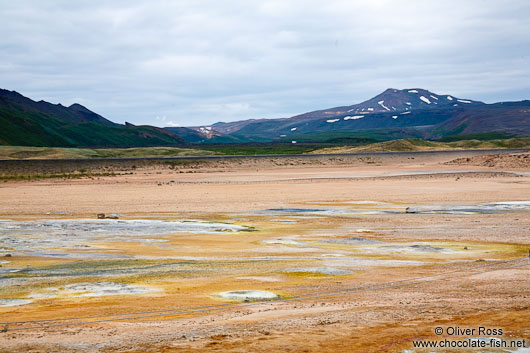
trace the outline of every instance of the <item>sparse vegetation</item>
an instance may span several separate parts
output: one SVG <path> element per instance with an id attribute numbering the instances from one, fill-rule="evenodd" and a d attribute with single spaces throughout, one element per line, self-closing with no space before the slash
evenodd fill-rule
<path id="1" fill-rule="evenodd" d="M 177 160 L 165 161 L 164 164 L 168 165 L 170 169 L 177 169 L 180 167 L 196 167 L 200 165 L 202 165 L 206 163 L 206 161 L 188 159 L 185 159 L 181 160 Z"/>
<path id="2" fill-rule="evenodd" d="M 465 149 L 475 149 L 530 148 L 530 137 L 523 138 L 516 138 L 492 140 L 461 140 L 450 142 L 431 141 L 420 139 L 405 139 L 381 142 L 360 146 L 340 146 L 317 149 L 311 153 L 343 153 L 366 152 L 382 152 L 384 144 L 384 151 L 415 151 Z"/>
<path id="3" fill-rule="evenodd" d="M 322 144 L 294 144 L 290 143 L 274 143 L 252 144 L 233 144 L 199 146 L 197 148 L 203 151 L 209 151 L 213 154 L 230 155 L 255 155 L 278 154 L 294 154 L 307 153 L 322 147 Z"/>
<path id="4" fill-rule="evenodd" d="M 110 148 L 100 149 L 78 148 L 41 147 L 11 146 L 0 146 L 0 159 L 8 160 L 19 159 L 72 159 L 158 157 L 227 155 L 250 155 L 324 153 L 371 152 L 382 151 L 384 145 L 384 151 L 407 151 L 430 150 L 459 149 L 519 148 L 530 147 L 530 137 L 512 137 L 504 134 L 490 133 L 456 136 L 436 141 L 425 140 L 420 138 L 398 139 L 387 141 L 378 141 L 378 137 L 354 137 L 338 136 L 334 138 L 335 143 L 310 143 L 288 144 L 284 143 L 203 145 L 191 148 L 169 147 Z M 189 165 L 190 161 L 170 161 L 164 162 L 172 167 Z M 463 137 L 471 137 L 464 140 Z M 135 165 L 132 169 L 137 169 Z"/>
<path id="5" fill-rule="evenodd" d="M 386 141 L 404 138 L 418 138 L 422 137 L 421 133 L 417 130 L 391 129 L 371 129 L 369 130 L 342 130 L 320 131 L 314 133 L 300 134 L 282 138 L 278 141 L 289 142 L 293 140 L 300 142 L 318 144 L 334 144 L 363 145 L 369 143 L 374 143 L 380 141 Z"/>
<path id="6" fill-rule="evenodd" d="M 516 138 L 513 135 L 504 133 L 494 132 L 489 132 L 485 133 L 478 133 L 461 135 L 457 135 L 447 136 L 440 139 L 437 141 L 444 142 L 450 142 L 466 140 L 478 140 L 485 141 L 494 140 L 507 139 Z"/>
<path id="7" fill-rule="evenodd" d="M 162 157 L 185 156 L 193 156 L 210 155 L 217 154 L 213 151 L 191 148 L 169 147 L 150 147 L 128 148 L 107 148 L 103 149 L 81 148 L 38 147 L 14 146 L 0 146 L 0 159 L 38 159 L 89 158 L 116 158 L 139 157 Z"/>
<path id="8" fill-rule="evenodd" d="M 40 173 L 24 174 L 4 175 L 0 175 L 0 180 L 5 181 L 29 180 L 52 179 L 69 179 L 92 178 L 99 177 L 116 176 L 117 174 L 113 172 L 98 173 L 84 172 L 78 173 Z"/>

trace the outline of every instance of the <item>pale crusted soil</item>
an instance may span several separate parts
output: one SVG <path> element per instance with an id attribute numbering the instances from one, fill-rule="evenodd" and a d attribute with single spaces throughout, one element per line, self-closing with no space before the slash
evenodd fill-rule
<path id="1" fill-rule="evenodd" d="M 528 319 L 530 312 L 529 266 L 376 291 L 356 292 L 328 297 L 199 313 L 184 317 L 104 323 L 86 326 L 62 327 L 0 334 L 0 352 L 226 352 L 398 352 L 411 348 L 413 339 L 435 338 L 433 328 L 437 326 L 502 327 L 514 337 L 530 338 Z M 252 168 L 197 169 L 192 173 L 182 173 L 166 168 L 140 168 L 130 175 L 89 180 L 51 180 L 28 182 L 12 181 L 0 184 L 0 218 L 28 218 L 51 217 L 58 212 L 68 212 L 70 217 L 93 217 L 99 212 L 146 216 L 156 212 L 195 213 L 241 213 L 272 208 L 368 200 L 424 204 L 473 204 L 484 202 L 530 200 L 530 167 L 512 162 L 529 158 L 505 156 L 496 158 L 493 166 L 478 162 L 471 157 L 448 165 L 443 158 L 430 161 L 392 160 L 366 164 L 331 166 L 299 165 L 276 167 L 271 164 Z M 530 217 L 525 212 L 474 217 L 448 215 L 379 215 L 330 220 L 329 234 L 347 234 L 356 228 L 376 228 L 381 231 L 371 237 L 387 240 L 463 241 L 489 243 L 494 250 L 497 244 L 530 244 Z M 381 282 L 467 269 L 470 263 L 448 263 L 429 267 L 382 269 L 365 274 L 312 284 L 296 289 L 302 292 L 341 289 L 372 282 Z M 311 229 L 304 228 L 305 233 L 311 235 Z M 504 174 L 515 170 L 521 174 Z"/>
<path id="2" fill-rule="evenodd" d="M 505 155 L 494 154 L 479 156 L 475 156 L 463 158 L 458 158 L 454 160 L 450 161 L 445 164 L 450 165 L 461 165 L 482 166 L 496 168 L 530 168 L 530 153 L 517 153 L 513 154 Z"/>

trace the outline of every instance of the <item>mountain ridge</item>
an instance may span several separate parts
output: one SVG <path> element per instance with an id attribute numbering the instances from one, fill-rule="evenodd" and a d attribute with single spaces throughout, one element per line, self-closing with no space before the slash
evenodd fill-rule
<path id="1" fill-rule="evenodd" d="M 421 88 L 401 89 L 389 88 L 381 93 L 363 102 L 345 106 L 341 106 L 308 112 L 293 116 L 288 118 L 270 119 L 249 119 L 226 123 L 221 122 L 210 125 L 214 130 L 226 134 L 234 134 L 251 124 L 274 121 L 283 123 L 293 121 L 303 122 L 317 119 L 343 117 L 350 115 L 352 120 L 358 119 L 358 115 L 363 115 L 378 113 L 401 113 L 414 110 L 423 109 L 428 110 L 442 108 L 481 105 L 485 103 L 468 99 L 459 98 L 452 95 L 440 95 Z"/>
<path id="2" fill-rule="evenodd" d="M 490 104 L 445 94 L 440 95 L 421 88 L 401 89 L 389 88 L 368 100 L 355 104 L 313 111 L 287 118 L 275 119 L 253 119 L 202 126 L 160 128 L 147 125 L 138 126 L 128 123 L 122 125 L 113 122 L 76 102 L 68 107 L 43 101 L 36 102 L 15 91 L 0 89 L 0 144 L 9 145 L 74 147 L 127 147 L 172 146 L 187 144 L 267 142 L 290 143 L 296 141 L 327 142 L 342 141 L 356 143 L 364 141 L 414 137 L 429 139 L 437 139 L 455 135 L 497 132 L 512 135 L 530 135 L 530 101 L 504 102 Z"/>
<path id="3" fill-rule="evenodd" d="M 228 123 L 214 123 L 210 128 L 221 133 L 227 133 L 234 136 L 244 136 L 254 141 L 267 140 L 287 141 L 292 137 L 293 142 L 301 135 L 314 134 L 320 132 L 344 130 L 359 131 L 378 129 L 404 129 L 403 136 L 408 137 L 429 137 L 428 129 L 449 120 L 463 110 L 487 105 L 482 102 L 446 94 L 440 95 L 421 88 L 415 88 L 401 89 L 389 88 L 381 93 L 363 102 L 354 104 L 313 111 L 293 116 L 289 118 L 244 120 Z M 412 136 L 409 131 L 415 131 Z"/>
<path id="4" fill-rule="evenodd" d="M 42 100 L 37 102 L 26 97 L 15 91 L 0 89 L 0 144 L 31 146 L 80 147 L 127 147 L 173 145 L 181 145 L 185 143 L 183 139 L 167 130 L 151 126 L 126 126 L 115 123 L 81 105 L 76 103 L 67 108 L 61 104 L 53 104 Z"/>
<path id="5" fill-rule="evenodd" d="M 73 104 L 69 107 L 64 106 L 60 103 L 56 104 L 50 103 L 43 100 L 38 101 L 34 101 L 24 96 L 16 91 L 9 91 L 4 89 L 0 89 L 0 100 L 2 100 L 9 105 L 18 105 L 22 111 L 36 111 L 53 115 L 74 123 L 89 122 L 96 122 L 104 125 L 111 126 L 119 125 L 108 120 L 98 114 L 91 111 L 87 108 L 77 103 Z"/>

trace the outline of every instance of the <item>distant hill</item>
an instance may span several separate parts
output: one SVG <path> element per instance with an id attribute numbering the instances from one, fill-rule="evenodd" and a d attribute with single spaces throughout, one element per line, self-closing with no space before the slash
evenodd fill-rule
<path id="1" fill-rule="evenodd" d="M 50 115 L 72 123 L 78 123 L 93 122 L 109 126 L 116 126 L 118 125 L 89 110 L 80 104 L 74 104 L 69 107 L 66 107 L 60 104 L 54 104 L 43 101 L 36 102 L 26 97 L 15 91 L 11 91 L 0 89 L 0 107 L 9 109 L 23 113 L 32 113 L 37 112 Z"/>
<path id="2" fill-rule="evenodd" d="M 68 107 L 43 101 L 36 102 L 14 91 L 0 89 L 0 144 L 9 145 L 71 147 L 136 147 L 145 146 L 180 145 L 186 142 L 182 138 L 167 130 L 151 126 L 120 125 L 110 121 L 79 104 L 74 104 Z"/>
<path id="3" fill-rule="evenodd" d="M 462 134 L 487 133 L 504 133 L 510 135 L 530 135 L 530 131 L 528 101 L 490 104 L 449 95 L 440 95 L 421 88 L 401 89 L 389 88 L 380 94 L 364 102 L 347 106 L 343 106 L 314 111 L 283 119 L 254 119 L 225 123 L 220 122 L 209 126 L 213 131 L 250 141 L 274 141 L 285 142 L 292 141 L 344 143 L 363 143 L 363 141 L 386 140 L 415 137 L 433 139 Z"/>
<path id="4" fill-rule="evenodd" d="M 451 95 L 439 95 L 424 89 L 419 88 L 398 90 L 399 89 L 389 88 L 380 94 L 364 102 L 348 106 L 344 106 L 311 112 L 292 117 L 292 120 L 302 121 L 339 116 L 359 114 L 388 113 L 400 113 L 409 111 L 430 110 L 445 108 L 453 109 L 457 107 L 483 105 L 484 103 L 467 99 L 463 99 L 457 98 Z"/>
<path id="5" fill-rule="evenodd" d="M 172 127 L 161 128 L 150 126 L 137 126 L 127 123 L 123 125 L 112 122 L 79 104 L 74 104 L 68 107 L 43 101 L 36 102 L 16 92 L 0 89 L 0 145 L 71 147 L 126 147 L 175 146 L 185 144 L 213 144 L 259 142 L 321 142 L 343 144 L 359 144 L 405 138 L 444 139 L 460 136 L 481 136 L 485 138 L 502 134 L 506 136 L 530 136 L 530 101 L 494 103 L 490 104 L 448 95 L 441 95 L 419 88 L 401 90 L 390 88 L 380 94 L 362 103 L 314 111 L 287 118 L 277 119 L 252 119 L 226 123 L 221 122 L 208 126 Z"/>
<path id="6" fill-rule="evenodd" d="M 518 102 L 504 102 L 476 107 L 458 112 L 455 116 L 436 127 L 433 132 L 434 137 L 453 135 L 480 133 L 491 133 L 489 132 L 504 133 L 514 135 L 530 135 L 530 99 Z"/>
<path id="7" fill-rule="evenodd" d="M 233 143 L 237 143 L 248 142 L 247 138 L 240 138 L 226 134 L 217 132 L 210 127 L 166 127 L 165 129 L 184 139 L 187 143 L 196 144 L 212 144 Z"/>
<path id="8" fill-rule="evenodd" d="M 380 94 L 364 102 L 348 106 L 343 106 L 310 112 L 284 119 L 270 119 L 250 120 L 227 123 L 217 123 L 210 126 L 214 131 L 251 140 L 265 139 L 274 140 L 284 140 L 295 139 L 301 136 L 312 135 L 325 132 L 348 131 L 363 131 L 377 129 L 405 129 L 409 132 L 412 127 L 419 129 L 413 135 L 426 135 L 428 128 L 444 122 L 455 116 L 459 111 L 474 107 L 486 106 L 483 102 L 460 98 L 450 95 L 440 95 L 421 88 L 399 90 L 390 88 Z M 412 136 L 405 132 L 404 137 Z"/>

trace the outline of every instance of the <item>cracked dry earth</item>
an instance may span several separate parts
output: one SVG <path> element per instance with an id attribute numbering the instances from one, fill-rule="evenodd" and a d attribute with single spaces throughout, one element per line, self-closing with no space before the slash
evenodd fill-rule
<path id="1" fill-rule="evenodd" d="M 0 352 L 412 352 L 414 340 L 451 338 L 434 334 L 434 327 L 443 326 L 502 328 L 506 339 L 530 339 L 530 186 L 530 166 L 518 164 L 507 169 L 506 163 L 490 166 L 467 165 L 459 159 L 458 168 L 440 153 L 434 159 L 399 158 L 360 164 L 286 166 L 281 168 L 267 165 L 210 170 L 206 167 L 188 174 L 158 167 L 135 170 L 134 174 L 90 180 L 11 181 L 0 185 L 0 321 L 10 323 L 0 335 Z M 243 295 L 271 293 L 273 300 L 225 298 L 221 294 L 233 291 Z M 120 220 L 95 220 L 96 213 L 119 213 Z"/>

